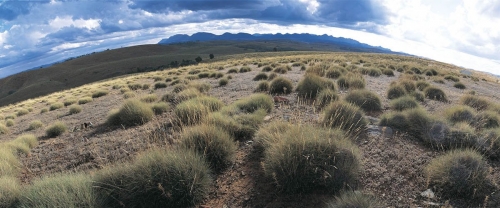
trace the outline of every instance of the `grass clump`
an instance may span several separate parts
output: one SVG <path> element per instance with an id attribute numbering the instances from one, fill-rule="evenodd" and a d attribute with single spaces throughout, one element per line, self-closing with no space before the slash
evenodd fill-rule
<path id="1" fill-rule="evenodd" d="M 17 117 L 24 116 L 22 115 L 26 115 L 30 112 L 26 109 L 22 108 L 19 109 L 18 108 L 16 113 Z"/>
<path id="2" fill-rule="evenodd" d="M 350 135 L 356 135 L 362 133 L 365 129 L 368 122 L 364 117 L 363 111 L 358 107 L 346 102 L 337 101 L 330 104 L 324 109 L 323 113 L 322 124 L 327 127 L 334 128 L 340 128 L 346 132 Z"/>
<path id="3" fill-rule="evenodd" d="M 234 159 L 237 148 L 237 146 L 232 137 L 225 131 L 219 127 L 203 124 L 201 125 L 184 129 L 181 135 L 182 146 L 187 149 L 191 149 L 204 158 L 214 172 L 220 172 L 229 167 Z"/>
<path id="4" fill-rule="evenodd" d="M 407 119 L 405 114 L 401 112 L 389 112 L 381 115 L 380 118 L 379 125 L 382 126 L 387 126 L 399 131 L 407 131 L 410 125 Z"/>
<path id="5" fill-rule="evenodd" d="M 392 100 L 390 104 L 391 108 L 398 111 L 402 111 L 407 109 L 418 108 L 419 106 L 418 102 L 412 97 L 410 96 L 405 96 Z"/>
<path id="6" fill-rule="evenodd" d="M 42 121 L 38 120 L 35 120 L 31 122 L 28 128 L 28 130 L 33 130 L 38 129 L 42 127 L 43 127 L 44 123 Z"/>
<path id="7" fill-rule="evenodd" d="M 347 74 L 342 76 L 337 79 L 337 85 L 342 89 L 364 89 L 366 84 L 364 78 L 361 76 L 351 74 Z"/>
<path id="8" fill-rule="evenodd" d="M 361 89 L 363 90 L 357 90 L 351 91 L 346 95 L 345 100 L 346 101 L 355 105 L 359 107 L 365 111 L 380 111 L 382 108 L 382 106 L 380 98 L 374 93 L 368 90 L 367 90 Z"/>
<path id="9" fill-rule="evenodd" d="M 269 93 L 274 94 L 289 94 L 291 93 L 293 89 L 293 85 L 291 81 L 291 80 L 288 79 L 283 77 L 277 77 L 271 82 L 270 87 Z"/>
<path id="10" fill-rule="evenodd" d="M 374 77 L 378 77 L 382 75 L 382 71 L 380 69 L 373 68 L 369 69 L 368 74 L 368 75 Z"/>
<path id="11" fill-rule="evenodd" d="M 255 92 L 268 92 L 270 88 L 270 86 L 269 82 L 265 81 L 260 81 L 262 82 L 259 82 L 255 90 Z"/>
<path id="12" fill-rule="evenodd" d="M 273 70 L 273 68 L 272 67 L 268 65 L 269 66 L 265 66 L 262 68 L 262 72 L 269 72 Z"/>
<path id="13" fill-rule="evenodd" d="M 107 123 L 110 125 L 116 125 L 133 126 L 145 124 L 153 119 L 154 112 L 153 111 L 148 104 L 147 104 L 135 99 L 129 99 L 123 104 L 119 110 L 115 111 L 111 111 L 107 119 Z"/>
<path id="14" fill-rule="evenodd" d="M 442 90 L 439 88 L 431 86 L 430 86 L 424 89 L 424 91 L 425 97 L 430 99 L 438 101 L 446 102 L 448 101 L 446 95 L 443 90 Z"/>
<path id="15" fill-rule="evenodd" d="M 72 105 L 71 107 L 70 105 L 69 114 L 70 115 L 80 113 L 82 111 L 82 107 L 78 105 Z"/>
<path id="16" fill-rule="evenodd" d="M 188 125 L 192 125 L 200 123 L 202 120 L 204 118 L 208 115 L 209 111 L 208 107 L 207 107 L 203 104 L 198 102 L 193 99 L 190 99 L 178 104 L 174 110 L 174 112 L 178 119 L 181 124 Z"/>
<path id="17" fill-rule="evenodd" d="M 273 98 L 268 95 L 260 93 L 256 93 L 249 96 L 236 101 L 232 104 L 235 107 L 241 111 L 247 113 L 252 113 L 260 109 L 262 109 L 266 111 L 264 112 L 270 113 L 274 107 L 274 103 Z"/>
<path id="18" fill-rule="evenodd" d="M 418 90 L 422 91 L 426 88 L 430 86 L 431 85 L 427 82 L 422 80 L 420 80 L 416 82 L 416 86 Z"/>
<path id="19" fill-rule="evenodd" d="M 295 125 L 287 123 L 283 125 L 282 131 L 275 131 L 273 123 L 263 128 L 257 133 L 257 143 L 264 147 L 264 156 L 263 165 L 266 176 L 272 177 L 281 192 L 290 193 L 307 193 L 316 190 L 321 190 L 331 193 L 337 192 L 346 187 L 355 187 L 358 176 L 358 172 L 361 168 L 360 151 L 341 131 L 336 131 L 323 129 L 308 125 Z"/>
<path id="20" fill-rule="evenodd" d="M 229 81 L 228 78 L 223 78 L 221 79 L 220 79 L 218 83 L 220 87 L 221 86 L 226 86 L 227 85 Z"/>
<path id="21" fill-rule="evenodd" d="M 14 120 L 9 118 L 10 119 L 6 119 L 5 124 L 7 127 L 10 127 L 14 125 L 15 124 Z"/>
<path id="22" fill-rule="evenodd" d="M 404 96 L 406 93 L 406 91 L 402 86 L 398 85 L 392 85 L 394 86 L 390 86 L 387 92 L 387 97 L 390 99 L 395 99 Z"/>
<path id="23" fill-rule="evenodd" d="M 56 137 L 62 134 L 67 131 L 67 127 L 64 123 L 60 121 L 57 121 L 54 123 L 46 129 L 46 136 L 50 138 Z"/>
<path id="24" fill-rule="evenodd" d="M 478 136 L 477 146 L 476 146 L 478 150 L 486 156 L 492 159 L 496 160 L 500 159 L 500 128 L 496 128 L 494 129 L 490 129 L 483 131 L 479 137 Z"/>
<path id="25" fill-rule="evenodd" d="M 500 116 L 496 113 L 498 112 L 490 111 L 482 111 L 478 113 L 477 113 L 474 119 L 473 125 L 477 128 L 480 129 L 487 129 L 496 128 L 500 127 Z"/>
<path id="26" fill-rule="evenodd" d="M 383 207 L 379 201 L 374 197 L 370 195 L 364 194 L 362 192 L 358 191 L 346 191 L 332 201 L 327 203 L 326 208 L 374 208 Z"/>
<path id="27" fill-rule="evenodd" d="M 486 109 L 490 107 L 491 105 L 490 101 L 487 101 L 489 100 L 473 95 L 467 94 L 463 96 L 462 96 L 460 100 L 460 102 L 461 104 L 469 106 L 477 110 L 477 111 L 481 111 Z"/>
<path id="28" fill-rule="evenodd" d="M 157 102 L 159 103 L 154 103 L 151 107 L 155 115 L 159 115 L 164 113 L 165 112 L 169 111 L 171 108 L 170 104 L 169 104 L 165 102 Z"/>
<path id="29" fill-rule="evenodd" d="M 325 76 L 325 77 L 335 79 L 339 78 L 342 74 L 342 72 L 338 69 L 330 69 L 326 71 Z"/>
<path id="30" fill-rule="evenodd" d="M 69 98 L 71 99 L 67 99 L 63 102 L 64 104 L 64 106 L 69 106 L 73 104 L 77 103 L 77 102 L 76 98 Z"/>
<path id="31" fill-rule="evenodd" d="M 432 185 L 437 187 L 438 192 L 447 198 L 463 198 L 484 199 L 485 196 L 490 189 L 491 182 L 488 178 L 489 167 L 483 156 L 473 150 L 467 149 L 465 150 L 454 150 L 447 153 L 432 160 L 425 168 L 425 173 Z"/>
<path id="32" fill-rule="evenodd" d="M 243 66 L 239 69 L 239 73 L 241 73 L 250 72 L 251 70 L 251 68 L 247 66 Z"/>
<path id="33" fill-rule="evenodd" d="M 394 73 L 394 71 L 390 69 L 384 69 L 382 70 L 382 74 L 383 74 L 390 77 L 395 76 Z"/>
<path id="34" fill-rule="evenodd" d="M 287 65 L 286 66 L 282 65 L 277 67 L 273 70 L 273 72 L 282 74 L 286 74 L 287 72 L 291 70 L 291 67 Z"/>
<path id="35" fill-rule="evenodd" d="M 141 97 L 140 100 L 141 102 L 150 103 L 156 102 L 158 100 L 158 96 L 155 94 L 148 94 L 148 95 Z"/>
<path id="36" fill-rule="evenodd" d="M 60 102 L 58 102 L 51 104 L 51 105 L 49 109 L 51 111 L 59 109 L 65 106 L 64 105 L 64 104 Z"/>
<path id="37" fill-rule="evenodd" d="M 155 89 L 166 88 L 167 87 L 167 83 L 163 82 L 156 82 L 154 85 L 154 89 L 157 90 Z"/>
<path id="38" fill-rule="evenodd" d="M 40 115 L 41 114 L 48 112 L 48 109 L 44 108 L 40 111 Z"/>
<path id="39" fill-rule="evenodd" d="M 132 91 L 128 91 L 130 92 L 125 92 L 123 95 L 124 99 L 134 98 L 136 95 L 136 93 Z"/>
<path id="40" fill-rule="evenodd" d="M 109 92 L 106 90 L 99 90 L 92 93 L 92 98 L 97 98 L 107 95 Z"/>
<path id="41" fill-rule="evenodd" d="M 201 94 L 197 89 L 193 88 L 188 88 L 178 93 L 175 97 L 176 101 L 180 102 L 184 101 L 198 97 L 202 96 L 202 92 Z"/>
<path id="42" fill-rule="evenodd" d="M 304 98 L 311 99 L 315 99 L 318 93 L 324 89 L 330 89 L 334 90 L 334 83 L 324 78 L 318 76 L 314 74 L 306 74 L 302 80 L 298 83 L 296 90 L 298 92 L 298 96 Z"/>
<path id="43" fill-rule="evenodd" d="M 444 117 L 449 121 L 453 123 L 466 122 L 472 122 L 472 121 L 476 114 L 474 109 L 470 107 L 463 105 L 456 105 L 445 109 L 444 113 Z"/>
<path id="44" fill-rule="evenodd" d="M 107 168 L 100 171 L 96 175 L 94 184 L 96 195 L 100 196 L 98 200 L 98 207 L 186 207 L 190 207 L 201 202 L 207 195 L 210 188 L 211 179 L 210 172 L 208 165 L 198 156 L 194 152 L 182 150 L 170 150 L 168 151 L 155 149 L 151 151 L 144 153 L 137 158 L 134 163 Z"/>
<path id="45" fill-rule="evenodd" d="M 198 90 L 199 92 L 204 93 L 208 92 L 211 88 L 211 85 L 209 83 L 203 82 L 193 82 L 188 85 L 190 88 L 194 88 Z"/>
<path id="46" fill-rule="evenodd" d="M 92 186 L 92 180 L 90 176 L 85 174 L 61 174 L 42 178 L 37 180 L 22 192 L 19 198 L 19 206 L 22 207 L 91 207 L 95 206 L 96 195 L 93 193 Z"/>
<path id="47" fill-rule="evenodd" d="M 316 97 L 316 99 L 315 104 L 320 108 L 322 108 L 326 106 L 331 103 L 331 102 L 336 101 L 340 98 L 339 97 L 334 90 L 330 89 L 323 89 L 325 90 L 321 90 Z"/>
<path id="48" fill-rule="evenodd" d="M 80 105 L 88 103 L 93 101 L 93 98 L 89 97 L 84 97 L 80 99 L 79 98 L 78 104 L 80 104 Z"/>
<path id="49" fill-rule="evenodd" d="M 217 126 L 223 129 L 231 135 L 235 139 L 241 141 L 247 140 L 252 138 L 254 134 L 259 128 L 259 124 L 261 124 L 263 120 L 267 113 L 264 109 L 260 109 L 255 111 L 251 113 L 243 112 L 239 109 L 233 105 L 224 108 L 219 112 L 213 113 L 208 116 L 204 121 L 208 124 Z"/>
<path id="50" fill-rule="evenodd" d="M 459 82 L 456 82 L 453 86 L 458 89 L 466 89 L 466 87 L 463 83 Z"/>
<path id="51" fill-rule="evenodd" d="M 461 80 L 459 78 L 452 75 L 447 75 L 443 78 L 446 80 L 447 80 L 455 82 L 459 82 Z"/>
<path id="52" fill-rule="evenodd" d="M 253 78 L 254 81 L 267 80 L 268 78 L 267 74 L 263 72 L 262 72 L 258 74 Z"/>
<path id="53" fill-rule="evenodd" d="M 238 73 L 238 69 L 234 68 L 230 68 L 232 69 L 229 69 L 227 73 L 229 74 L 232 73 Z"/>
<path id="54" fill-rule="evenodd" d="M 2 175 L 1 177 L 0 175 L 0 207 L 15 207 L 15 206 L 22 191 L 21 186 L 19 183 L 17 178 L 13 176 Z"/>

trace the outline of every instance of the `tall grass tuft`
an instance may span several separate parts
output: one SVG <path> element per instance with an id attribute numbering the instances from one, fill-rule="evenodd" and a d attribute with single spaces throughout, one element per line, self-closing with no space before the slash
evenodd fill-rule
<path id="1" fill-rule="evenodd" d="M 315 99 L 318 93 L 324 89 L 329 89 L 334 90 L 335 88 L 335 84 L 329 80 L 326 79 L 318 76 L 314 74 L 306 74 L 302 80 L 298 83 L 296 91 L 298 92 L 298 96 L 303 98 L 314 99 Z"/>
<path id="2" fill-rule="evenodd" d="M 60 121 L 57 121 L 54 123 L 46 129 L 46 136 L 50 138 L 56 137 L 62 134 L 67 131 L 67 127 L 64 123 Z"/>
<path id="3" fill-rule="evenodd" d="M 399 111 L 402 111 L 407 109 L 418 108 L 419 106 L 418 102 L 412 97 L 408 96 L 403 96 L 405 97 L 400 97 L 391 101 L 390 105 L 392 109 Z"/>
<path id="4" fill-rule="evenodd" d="M 149 105 L 138 100 L 134 99 L 130 99 L 125 102 L 118 111 L 113 111 L 108 115 L 107 122 L 110 125 L 117 125 L 132 126 L 141 125 L 146 123 L 152 120 L 154 114 L 153 110 L 149 106 Z"/>
<path id="5" fill-rule="evenodd" d="M 323 112 L 322 124 L 327 127 L 335 128 L 339 128 L 343 130 L 350 135 L 358 135 L 364 131 L 368 122 L 364 117 L 362 110 L 358 107 L 343 101 L 337 101 L 332 103 L 325 108 Z"/>
<path id="6" fill-rule="evenodd" d="M 78 105 L 72 105 L 71 107 L 70 105 L 69 113 L 70 115 L 80 113 L 82 111 L 82 107 Z"/>
<path id="7" fill-rule="evenodd" d="M 466 105 L 475 109 L 478 111 L 481 111 L 486 109 L 490 107 L 491 105 L 490 101 L 489 101 L 486 99 L 478 96 L 467 94 L 463 96 L 462 96 L 460 100 L 460 103 Z"/>
<path id="8" fill-rule="evenodd" d="M 340 195 L 330 202 L 327 203 L 326 208 L 374 208 L 383 207 L 379 201 L 373 196 L 365 194 L 359 191 L 346 191 L 340 194 Z"/>
<path id="9" fill-rule="evenodd" d="M 332 102 L 338 100 L 339 98 L 339 97 L 334 90 L 330 89 L 325 89 L 321 91 L 320 91 L 316 98 L 315 104 L 320 108 L 322 108 L 326 106 Z"/>
<path id="10" fill-rule="evenodd" d="M 82 97 L 84 98 L 80 98 L 78 102 L 79 105 L 80 103 L 80 105 L 88 103 L 93 101 L 93 98 L 89 97 Z"/>
<path id="11" fill-rule="evenodd" d="M 3 134 L 8 134 L 10 131 L 8 127 L 1 123 L 0 124 L 0 135 Z"/>
<path id="12" fill-rule="evenodd" d="M 192 99 L 191 99 L 178 104 L 174 110 L 174 112 L 178 119 L 181 124 L 188 125 L 192 125 L 200 123 L 204 117 L 205 118 L 208 115 L 209 111 L 208 107 L 201 103 L 197 102 Z"/>
<path id="13" fill-rule="evenodd" d="M 293 85 L 291 81 L 291 80 L 288 79 L 283 77 L 278 77 L 274 79 L 273 80 L 270 85 L 270 89 L 269 93 L 274 94 L 287 94 L 291 93 L 293 89 Z"/>
<path id="14" fill-rule="evenodd" d="M 194 152 L 182 150 L 167 150 L 169 151 L 155 149 L 142 154 L 132 164 L 122 164 L 118 166 L 106 168 L 96 174 L 95 181 L 93 185 L 96 193 L 99 197 L 97 201 L 98 207 L 185 207 L 191 207 L 201 202 L 207 195 L 210 188 L 211 178 L 210 171 L 208 166 L 201 157 L 197 156 Z"/>
<path id="15" fill-rule="evenodd" d="M 110 92 L 106 90 L 99 90 L 92 93 L 92 98 L 98 98 L 106 95 Z"/>
<path id="16" fill-rule="evenodd" d="M 431 86 L 430 86 L 424 89 L 425 98 L 426 97 L 430 99 L 440 101 L 445 102 L 449 101 L 447 99 L 446 93 L 445 95 L 444 91 L 439 88 Z"/>
<path id="17" fill-rule="evenodd" d="M 17 178 L 13 176 L 3 175 L 0 174 L 0 207 L 16 207 L 18 199 L 22 191 L 21 190 L 21 186 L 19 183 Z"/>
<path id="18" fill-rule="evenodd" d="M 49 109 L 51 111 L 59 109 L 65 106 L 64 105 L 64 104 L 60 102 L 58 102 L 51 104 L 51 105 Z"/>
<path id="19" fill-rule="evenodd" d="M 257 93 L 241 99 L 234 102 L 233 105 L 240 110 L 247 113 L 252 113 L 260 109 L 264 109 L 267 113 L 271 112 L 274 106 L 274 102 L 272 98 L 268 95 L 260 93 Z"/>
<path id="20" fill-rule="evenodd" d="M 351 91 L 346 95 L 344 99 L 348 102 L 353 104 L 359 107 L 365 111 L 380 111 L 382 108 L 382 106 L 380 98 L 374 93 L 368 90 L 367 90 L 361 89 L 363 90 L 357 90 Z"/>
<path id="21" fill-rule="evenodd" d="M 43 127 L 44 123 L 42 121 L 38 120 L 35 120 L 31 122 L 28 128 L 28 130 L 33 130 L 38 129 L 42 127 Z"/>

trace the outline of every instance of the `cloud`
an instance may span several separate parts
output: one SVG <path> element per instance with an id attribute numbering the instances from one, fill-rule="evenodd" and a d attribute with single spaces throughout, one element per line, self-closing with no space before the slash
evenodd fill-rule
<path id="1" fill-rule="evenodd" d="M 272 1 L 260 0 L 230 0 L 232 1 L 224 0 L 206 0 L 202 1 L 198 0 L 175 0 L 161 1 L 139 0 L 133 0 L 129 6 L 130 8 L 135 9 L 141 9 L 149 12 L 156 13 L 163 13 L 169 11 L 177 12 L 185 10 L 196 11 L 203 11 L 225 9 L 225 10 L 240 9 L 254 10 L 255 9 L 261 9 L 265 8 L 268 3 L 279 2 L 276 0 Z"/>
<path id="2" fill-rule="evenodd" d="M 6 20 L 9 21 L 16 19 L 19 15 L 24 15 L 29 13 L 32 7 L 36 6 L 43 3 L 47 3 L 50 1 L 46 0 L 32 1 L 9 0 L 8 0 L 4 0 L 6 1 L 0 2 L 0 19 Z"/>
<path id="3" fill-rule="evenodd" d="M 338 0 L 317 0 L 320 5 L 318 8 L 317 15 L 326 21 L 330 21 L 337 24 L 344 25 L 353 25 L 359 22 L 373 22 L 379 24 L 385 24 L 387 21 L 386 15 L 387 11 L 384 7 L 369 0 L 358 0 L 354 1 Z"/>

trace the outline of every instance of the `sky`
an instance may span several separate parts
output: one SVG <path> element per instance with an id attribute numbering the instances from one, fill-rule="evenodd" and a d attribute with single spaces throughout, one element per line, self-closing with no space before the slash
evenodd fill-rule
<path id="1" fill-rule="evenodd" d="M 500 1 L 492 0 L 349 0 L 159 0 L 0 0 L 0 78 L 31 68 L 85 54 L 111 49 L 143 44 L 154 44 L 165 38 L 177 34 L 192 34 L 198 32 L 210 32 L 215 34 L 244 32 L 251 33 L 306 33 L 351 38 L 370 45 L 379 46 L 476 70 L 500 74 Z"/>

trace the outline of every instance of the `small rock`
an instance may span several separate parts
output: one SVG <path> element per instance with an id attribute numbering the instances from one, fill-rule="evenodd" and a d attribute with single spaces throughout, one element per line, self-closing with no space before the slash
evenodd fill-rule
<path id="1" fill-rule="evenodd" d="M 391 127 L 383 126 L 379 127 L 379 128 L 381 132 L 382 137 L 385 138 L 392 138 L 393 134 L 393 131 Z"/>
<path id="2" fill-rule="evenodd" d="M 243 176 L 245 176 L 246 175 L 244 171 L 242 171 L 241 174 Z"/>
<path id="3" fill-rule="evenodd" d="M 269 121 L 272 117 L 268 115 L 269 116 L 265 116 L 263 120 L 265 121 Z"/>
<path id="4" fill-rule="evenodd" d="M 421 193 L 420 195 L 423 197 L 430 198 L 428 199 L 433 199 L 435 196 L 434 192 L 430 189 L 427 189 L 427 190 Z"/>

